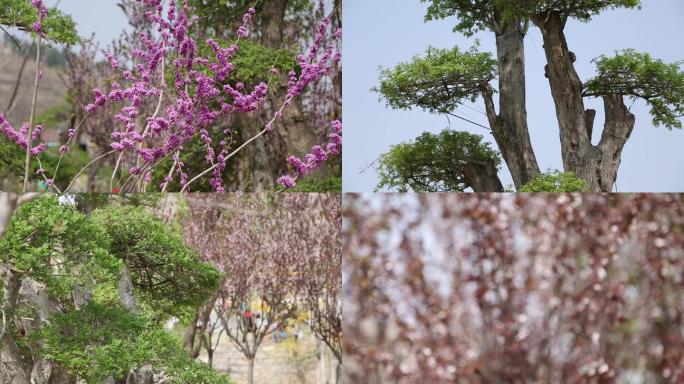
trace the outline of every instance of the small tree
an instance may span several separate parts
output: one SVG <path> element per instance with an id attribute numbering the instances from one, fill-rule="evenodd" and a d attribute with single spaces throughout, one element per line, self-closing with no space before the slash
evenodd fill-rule
<path id="1" fill-rule="evenodd" d="M 164 321 L 203 301 L 216 288 L 220 275 L 213 267 L 198 260 L 192 249 L 186 247 L 178 236 L 141 208 L 102 207 L 86 215 L 66 200 L 60 203 L 57 197 L 47 196 L 25 204 L 17 211 L 0 243 L 2 251 L 3 289 L 2 358 L 4 381 L 20 384 L 35 382 L 75 383 L 78 379 L 90 383 L 98 383 L 107 378 L 139 382 L 154 372 L 178 383 L 227 383 L 228 379 L 189 359 L 171 335 L 160 328 Z"/>

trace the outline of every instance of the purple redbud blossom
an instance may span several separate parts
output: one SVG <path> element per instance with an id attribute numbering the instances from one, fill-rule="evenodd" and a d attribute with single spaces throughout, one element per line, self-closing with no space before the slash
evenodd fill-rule
<path id="1" fill-rule="evenodd" d="M 102 91 L 98 89 L 94 89 L 93 91 L 95 98 L 95 104 L 98 106 L 103 106 L 107 101 L 107 97 Z"/>
<path id="2" fill-rule="evenodd" d="M 286 161 L 294 168 L 295 172 L 294 176 L 287 175 L 282 177 L 277 180 L 278 183 L 286 188 L 290 188 L 286 184 L 306 175 L 312 171 L 318 168 L 333 155 L 340 155 L 342 146 L 341 141 L 342 123 L 337 120 L 331 122 L 331 133 L 329 136 L 337 141 L 339 137 L 339 143 L 335 142 L 331 142 L 326 145 L 325 149 L 318 145 L 313 146 L 311 152 L 305 155 L 304 161 L 295 156 L 289 156 Z"/>
<path id="3" fill-rule="evenodd" d="M 296 186 L 296 182 L 295 179 L 289 176 L 281 176 L 281 177 L 277 179 L 277 183 L 287 189 L 292 188 Z"/>
<path id="4" fill-rule="evenodd" d="M 234 43 L 225 49 L 212 39 L 206 41 L 213 51 L 210 55 L 199 55 L 196 43 L 189 32 L 197 18 L 192 16 L 187 1 L 169 3 L 168 12 L 164 13 L 161 0 L 138 0 L 147 6 L 144 15 L 156 33 L 141 32 L 139 36 L 140 47 L 131 51 L 132 62 L 129 69 L 123 67 L 111 52 L 104 55 L 110 66 L 120 73 L 121 84 L 114 82 L 106 92 L 94 88 L 94 102 L 84 107 L 89 113 L 108 103 L 121 103 L 120 112 L 114 117 L 122 128 L 112 134 L 111 148 L 118 151 L 132 150 L 147 164 L 175 154 L 190 140 L 199 135 L 204 144 L 207 162 L 215 166 L 211 184 L 215 191 L 224 191 L 223 175 L 230 150 L 230 130 L 214 144 L 208 134 L 209 127 L 220 119 L 236 113 L 247 113 L 261 110 L 266 102 L 268 91 L 267 82 L 261 82 L 250 91 L 244 84 L 229 80 L 235 68 L 231 60 L 240 47 Z M 301 74 L 290 70 L 286 97 L 281 106 L 276 106 L 274 120 L 282 118 L 282 109 L 291 105 L 294 98 L 301 95 L 310 84 L 328 74 L 339 63 L 340 53 L 326 39 L 340 39 L 342 30 L 330 31 L 330 20 L 326 18 L 321 23 L 308 54 L 297 57 Z M 306 174 L 341 150 L 341 135 L 333 131 L 325 147 L 317 146 L 303 160 L 293 157 L 292 166 L 302 174 Z M 173 98 L 165 97 L 166 107 L 154 113 L 154 117 L 146 116 L 144 134 L 139 132 L 136 123 L 141 112 L 151 113 L 149 106 L 156 104 L 159 94 L 167 92 L 166 75 L 158 69 L 163 61 L 173 73 L 172 88 Z M 238 39 L 248 36 L 255 9 L 251 8 L 243 15 L 242 22 L 236 32 Z M 184 172 L 182 162 L 176 161 L 181 185 L 185 185 L 190 177 Z M 135 148 L 147 139 L 153 139 L 143 148 Z M 265 128 L 271 130 L 275 127 L 270 121 Z M 271 68 L 271 74 L 278 74 L 277 69 Z M 130 169 L 131 174 L 140 170 Z M 293 182 L 300 176 L 291 177 Z M 22 132 L 14 132 L 20 137 Z"/>
<path id="5" fill-rule="evenodd" d="M 45 151 L 47 148 L 46 144 L 42 143 L 41 143 L 36 146 L 32 148 L 30 152 L 32 156 L 36 156 Z"/>

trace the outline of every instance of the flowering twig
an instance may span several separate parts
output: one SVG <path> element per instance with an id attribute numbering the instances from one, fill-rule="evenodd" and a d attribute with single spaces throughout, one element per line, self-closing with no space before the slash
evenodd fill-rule
<path id="1" fill-rule="evenodd" d="M 287 160 L 295 169 L 294 175 L 285 175 L 280 177 L 276 182 L 286 189 L 293 188 L 296 184 L 297 180 L 318 168 L 333 155 L 340 155 L 342 147 L 342 124 L 339 120 L 335 120 L 331 124 L 332 129 L 329 135 L 330 142 L 326 145 L 325 149 L 318 145 L 313 146 L 311 152 L 305 156 L 305 162 L 294 156 L 289 156 Z"/>
<path id="2" fill-rule="evenodd" d="M 29 120 L 29 124 L 26 139 L 27 140 L 25 162 L 24 176 L 22 192 L 26 193 L 28 188 L 30 168 L 30 161 L 32 154 L 32 150 L 31 146 L 32 142 L 32 133 L 38 94 L 38 87 L 41 76 L 40 66 L 41 54 L 42 24 L 41 24 L 45 16 L 47 16 L 47 9 L 41 0 L 32 0 L 32 5 L 36 8 L 38 15 L 38 21 L 33 26 L 33 30 L 37 33 L 36 44 L 36 53 L 35 74 L 32 101 Z"/>

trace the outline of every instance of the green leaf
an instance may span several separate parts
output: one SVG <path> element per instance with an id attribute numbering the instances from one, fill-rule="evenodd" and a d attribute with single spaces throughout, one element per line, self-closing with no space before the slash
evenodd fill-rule
<path id="1" fill-rule="evenodd" d="M 409 109 L 417 107 L 432 113 L 445 113 L 453 110 L 466 101 L 475 101 L 488 84 L 496 75 L 497 64 L 490 53 L 477 52 L 474 47 L 464 53 L 458 47 L 451 49 L 428 48 L 425 57 L 415 56 L 408 62 L 401 63 L 391 69 L 381 69 L 380 78 L 380 86 L 372 90 L 380 93 L 390 107 L 397 109 Z"/>

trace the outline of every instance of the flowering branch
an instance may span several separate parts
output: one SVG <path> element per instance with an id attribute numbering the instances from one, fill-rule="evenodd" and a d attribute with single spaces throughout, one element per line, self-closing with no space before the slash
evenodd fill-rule
<path id="1" fill-rule="evenodd" d="M 328 160 L 331 155 L 340 155 L 342 146 L 342 124 L 338 119 L 331 123 L 332 129 L 329 135 L 330 141 L 326 146 L 325 149 L 318 145 L 313 146 L 311 152 L 304 156 L 304 161 L 294 156 L 289 156 L 287 160 L 295 169 L 294 175 L 285 175 L 280 177 L 277 182 L 286 189 L 295 187 L 298 179 L 319 168 L 324 162 Z"/>

